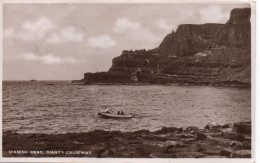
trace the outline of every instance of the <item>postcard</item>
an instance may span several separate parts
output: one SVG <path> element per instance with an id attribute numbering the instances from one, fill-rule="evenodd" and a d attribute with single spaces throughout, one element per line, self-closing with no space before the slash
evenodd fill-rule
<path id="1" fill-rule="evenodd" d="M 2 90 L 1 161 L 8 162 L 165 162 L 254 162 L 254 148 L 255 74 L 255 2 L 249 1 L 101 1 L 65 1 L 2 1 L 2 8 Z"/>

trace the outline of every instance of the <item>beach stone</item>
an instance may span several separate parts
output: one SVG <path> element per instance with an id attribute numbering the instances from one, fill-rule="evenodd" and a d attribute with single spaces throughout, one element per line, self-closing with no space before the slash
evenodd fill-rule
<path id="1" fill-rule="evenodd" d="M 150 141 L 146 142 L 143 142 L 143 145 L 156 146 L 158 146 L 160 148 L 164 148 L 165 146 L 165 142 L 157 141 Z"/>
<path id="2" fill-rule="evenodd" d="M 237 135 L 239 134 L 232 132 L 222 132 L 222 137 L 226 139 L 237 140 Z"/>
<path id="3" fill-rule="evenodd" d="M 243 149 L 246 149 L 251 150 L 251 141 L 244 141 L 243 144 Z"/>
<path id="4" fill-rule="evenodd" d="M 169 140 L 165 142 L 165 146 L 172 146 L 176 147 L 177 145 L 181 145 L 183 143 L 181 142 L 175 141 L 171 141 Z"/>
<path id="5" fill-rule="evenodd" d="M 243 141 L 245 140 L 245 136 L 240 134 L 237 135 L 237 140 L 242 142 Z"/>
<path id="6" fill-rule="evenodd" d="M 193 138 L 195 136 L 191 134 L 180 134 L 179 137 L 182 138 Z"/>
<path id="7" fill-rule="evenodd" d="M 192 132 L 198 131 L 199 130 L 198 127 L 192 126 L 188 127 L 187 127 L 185 131 Z"/>
<path id="8" fill-rule="evenodd" d="M 100 152 L 98 155 L 98 157 L 108 157 L 113 156 L 113 151 L 112 151 L 109 149 L 105 149 L 101 151 Z"/>
<path id="9" fill-rule="evenodd" d="M 232 158 L 251 158 L 251 150 L 237 150 L 239 151 L 232 152 L 231 157 Z"/>
<path id="10" fill-rule="evenodd" d="M 132 135 L 133 134 L 138 135 L 147 134 L 151 132 L 148 130 L 143 129 L 143 130 L 134 131 L 133 133 L 128 133 Z"/>
<path id="11" fill-rule="evenodd" d="M 120 154 L 118 151 L 118 153 L 113 155 L 113 157 L 126 158 L 132 158 L 137 156 L 138 154 L 136 152 L 132 151 L 131 152 L 129 151 L 124 151 L 122 152 L 121 150 Z"/>
<path id="12" fill-rule="evenodd" d="M 205 140 L 207 137 L 207 135 L 203 133 L 197 132 L 196 135 L 196 139 L 199 140 Z"/>
<path id="13" fill-rule="evenodd" d="M 165 148 L 164 149 L 163 145 L 159 146 L 159 143 L 154 143 L 156 144 L 150 143 L 151 144 L 146 143 L 145 144 L 141 144 L 138 148 L 139 152 L 143 155 L 147 155 L 147 156 L 152 153 L 154 152 L 156 153 L 160 153 L 164 152 Z"/>
<path id="14" fill-rule="evenodd" d="M 152 153 L 148 156 L 151 158 L 176 158 L 175 154 L 163 153 Z"/>
<path id="15" fill-rule="evenodd" d="M 245 141 L 251 141 L 251 136 L 245 136 Z"/>
<path id="16" fill-rule="evenodd" d="M 237 133 L 231 132 L 223 132 L 223 136 L 222 137 L 226 139 L 229 139 L 234 140 L 241 141 L 241 142 L 245 140 L 245 136 Z"/>
<path id="17" fill-rule="evenodd" d="M 234 140 L 233 139 L 229 139 L 224 137 L 214 137 L 208 136 L 208 139 L 206 139 L 213 142 L 211 143 L 215 142 L 216 145 L 220 145 L 226 147 L 230 147 L 230 145 Z M 235 141 L 237 140 L 236 138 Z"/>
<path id="18" fill-rule="evenodd" d="M 136 157 L 140 154 L 138 154 L 138 150 L 135 150 L 139 147 L 136 145 L 127 145 L 129 146 L 123 145 L 124 146 L 118 145 L 120 146 L 115 146 L 112 148 L 111 149 L 113 152 L 113 158 L 117 157 L 122 158 L 129 158 Z"/>
<path id="19" fill-rule="evenodd" d="M 208 124 L 207 124 L 205 128 L 206 129 L 213 130 L 217 130 L 221 129 L 221 125 L 217 124 L 219 123 L 213 122 Z"/>
<path id="20" fill-rule="evenodd" d="M 176 147 L 172 146 L 168 146 L 165 150 L 166 153 L 171 153 L 186 152 L 198 152 L 200 148 L 200 146 L 199 148 L 196 144 L 192 144 L 190 145 L 184 145 L 180 147 L 181 146 L 174 146 Z"/>
<path id="21" fill-rule="evenodd" d="M 5 135 L 17 135 L 17 133 L 13 131 L 9 130 L 5 131 L 4 130 L 3 135 L 7 136 Z"/>
<path id="22" fill-rule="evenodd" d="M 212 142 L 208 140 L 204 141 L 206 142 L 201 143 L 201 148 L 206 149 L 203 151 L 199 151 L 208 155 L 221 155 L 220 153 L 225 147 L 222 146 L 217 144 L 214 142 Z"/>
<path id="23" fill-rule="evenodd" d="M 177 159 L 178 158 L 200 158 L 206 156 L 202 153 L 198 152 L 177 152 L 179 153 L 175 153 Z"/>
<path id="24" fill-rule="evenodd" d="M 181 128 L 169 127 L 164 127 L 160 130 L 155 132 L 157 133 L 155 134 L 162 134 L 171 133 L 177 131 L 181 130 L 179 129 Z"/>
<path id="25" fill-rule="evenodd" d="M 210 155 L 203 157 L 204 158 L 227 158 L 229 157 L 218 155 Z"/>
<path id="26" fill-rule="evenodd" d="M 233 128 L 221 128 L 221 131 L 224 132 L 232 132 L 233 130 Z"/>
<path id="27" fill-rule="evenodd" d="M 178 140 L 179 140 L 179 134 L 175 133 L 168 133 L 164 134 L 158 134 L 161 135 L 166 135 L 164 137 L 168 140 L 175 140 L 173 141 Z"/>
<path id="28" fill-rule="evenodd" d="M 220 127 L 224 128 L 232 128 L 233 125 L 230 123 L 226 124 L 225 124 Z"/>
<path id="29" fill-rule="evenodd" d="M 238 133 L 246 133 L 251 134 L 251 122 L 238 122 L 240 123 L 235 123 L 233 128 L 236 130 L 237 130 Z"/>
<path id="30" fill-rule="evenodd" d="M 216 155 L 220 156 L 220 150 L 214 149 L 207 149 L 202 153 L 205 153 L 209 155 Z"/>
<path id="31" fill-rule="evenodd" d="M 169 140 L 164 143 L 164 147 L 183 147 L 183 145 L 184 147 L 183 142 L 179 141 L 173 141 Z"/>
<path id="32" fill-rule="evenodd" d="M 234 141 L 230 143 L 230 147 L 233 147 L 242 149 L 243 147 L 243 143 L 238 141 Z"/>
<path id="33" fill-rule="evenodd" d="M 221 151 L 220 150 L 220 155 L 228 157 L 230 157 L 230 156 L 233 151 L 234 150 L 226 148 L 224 149 Z"/>
<path id="34" fill-rule="evenodd" d="M 215 137 L 219 137 L 223 136 L 223 133 L 215 133 L 217 132 L 211 133 L 212 132 L 208 133 L 204 133 L 208 136 Z"/>
<path id="35" fill-rule="evenodd" d="M 186 139 L 182 139 L 182 142 L 189 144 L 191 144 L 197 141 L 195 140 L 197 139 L 191 138 L 184 138 Z"/>
<path id="36" fill-rule="evenodd" d="M 167 141 L 168 139 L 168 138 L 160 136 L 157 136 L 159 135 L 152 133 L 147 134 L 141 135 L 139 136 L 145 139 L 157 141 Z M 162 135 L 161 133 L 160 135 Z"/>

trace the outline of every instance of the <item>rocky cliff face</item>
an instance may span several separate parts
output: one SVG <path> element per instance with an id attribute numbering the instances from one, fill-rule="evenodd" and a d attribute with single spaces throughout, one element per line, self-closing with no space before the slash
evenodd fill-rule
<path id="1" fill-rule="evenodd" d="M 219 24 L 209 24 L 197 25 L 189 24 L 185 24 L 183 25 L 179 25 L 177 31 L 167 35 L 162 42 L 158 48 L 158 53 L 165 56 L 188 56 L 193 55 L 203 50 L 211 47 L 211 43 L 215 37 L 217 31 L 225 25 Z"/>
<path id="2" fill-rule="evenodd" d="M 236 47 L 240 48 L 241 47 L 250 48 L 251 44 L 251 27 L 250 20 L 251 12 L 250 8 L 244 8 L 242 9 L 236 9 L 232 10 L 230 18 L 226 24 L 219 30 L 216 36 L 213 44 L 216 46 L 225 46 Z"/>
<path id="3" fill-rule="evenodd" d="M 120 72 L 123 74 L 130 74 L 138 69 L 142 70 L 141 82 L 170 83 L 180 83 L 220 85 L 224 85 L 228 83 L 232 83 L 239 84 L 243 83 L 247 85 L 251 83 L 251 39 L 250 8 L 244 8 L 240 9 L 233 9 L 230 18 L 226 24 L 211 24 L 195 25 L 189 24 L 179 25 L 177 31 L 169 34 L 164 38 L 161 44 L 157 48 L 150 50 L 123 51 L 121 56 L 114 58 L 112 66 L 108 72 L 111 74 Z M 87 81 L 92 77 L 88 75 L 83 79 Z M 124 81 L 127 79 L 126 75 L 124 75 Z"/>

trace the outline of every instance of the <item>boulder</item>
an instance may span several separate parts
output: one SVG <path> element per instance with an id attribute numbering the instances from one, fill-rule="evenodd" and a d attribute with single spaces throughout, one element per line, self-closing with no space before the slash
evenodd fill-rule
<path id="1" fill-rule="evenodd" d="M 182 142 L 189 144 L 191 144 L 195 142 L 197 140 L 193 138 L 184 138 L 186 139 L 182 139 L 181 138 Z"/>
<path id="2" fill-rule="evenodd" d="M 192 134 L 180 134 L 179 137 L 182 138 L 193 138 L 195 136 Z"/>
<path id="3" fill-rule="evenodd" d="M 251 150 L 251 141 L 244 141 L 243 144 L 243 149 L 246 149 Z"/>
<path id="4" fill-rule="evenodd" d="M 220 150 L 214 149 L 207 149 L 202 153 L 205 153 L 209 155 L 219 155 L 220 157 Z"/>
<path id="5" fill-rule="evenodd" d="M 152 153 L 148 156 L 151 158 L 176 158 L 175 154 L 163 153 Z"/>
<path id="6" fill-rule="evenodd" d="M 203 133 L 199 132 L 197 132 L 196 135 L 196 139 L 199 140 L 205 140 L 207 137 L 207 135 Z"/>
<path id="7" fill-rule="evenodd" d="M 223 138 L 228 139 L 234 140 L 237 141 L 241 141 L 241 142 L 245 140 L 245 136 L 237 133 L 235 132 L 223 132 L 222 135 Z"/>
<path id="8" fill-rule="evenodd" d="M 173 141 L 169 140 L 165 142 L 165 146 L 179 147 L 180 147 L 184 144 L 182 142 L 178 141 Z"/>
<path id="9" fill-rule="evenodd" d="M 235 123 L 233 129 L 237 131 L 239 133 L 246 133 L 251 134 L 251 122 L 238 122 L 240 123 Z"/>
<path id="10" fill-rule="evenodd" d="M 169 127 L 164 127 L 160 130 L 155 132 L 157 134 L 162 134 L 171 133 L 177 131 L 181 130 L 179 129 L 181 128 Z"/>
<path id="11" fill-rule="evenodd" d="M 227 158 L 229 157 L 218 155 L 209 155 L 207 156 L 203 157 L 205 158 Z"/>
<path id="12" fill-rule="evenodd" d="M 245 141 L 251 141 L 251 136 L 245 136 Z"/>
<path id="13" fill-rule="evenodd" d="M 230 147 L 238 148 L 242 149 L 243 147 L 243 143 L 238 141 L 234 141 L 230 143 Z"/>
<path id="14" fill-rule="evenodd" d="M 198 131 L 199 130 L 198 127 L 190 126 L 191 127 L 187 127 L 185 131 L 192 132 Z"/>
<path id="15" fill-rule="evenodd" d="M 211 132 L 209 133 L 204 133 L 208 136 L 215 137 L 219 137 L 223 136 L 223 133 L 219 133 L 213 132 L 214 133 Z"/>
<path id="16" fill-rule="evenodd" d="M 224 149 L 221 151 L 220 150 L 220 155 L 228 157 L 230 157 L 230 156 L 233 151 L 232 149 L 226 148 Z"/>
<path id="17" fill-rule="evenodd" d="M 226 124 L 225 124 L 220 127 L 224 128 L 232 128 L 233 125 L 230 123 Z"/>
<path id="18" fill-rule="evenodd" d="M 232 158 L 251 158 L 251 150 L 237 150 L 239 151 L 232 152 L 231 157 Z"/>
<path id="19" fill-rule="evenodd" d="M 113 151 L 112 151 L 109 149 L 103 149 L 105 150 L 101 150 L 98 155 L 98 157 L 109 157 L 113 156 Z"/>
<path id="20" fill-rule="evenodd" d="M 243 141 L 245 140 L 245 136 L 240 134 L 237 135 L 237 140 L 242 142 Z"/>
<path id="21" fill-rule="evenodd" d="M 208 124 L 207 124 L 205 128 L 205 129 L 217 131 L 221 129 L 221 125 L 217 124 L 219 123 L 213 122 Z"/>
<path id="22" fill-rule="evenodd" d="M 165 149 L 163 145 L 163 144 L 158 143 L 154 143 L 150 142 L 152 143 L 144 143 L 140 145 L 137 149 L 142 156 L 149 156 L 150 154 L 155 152 L 156 153 L 161 153 L 165 151 Z"/>
<path id="23" fill-rule="evenodd" d="M 205 154 L 198 152 L 177 152 L 179 153 L 175 153 L 177 159 L 178 158 L 200 158 L 205 156 Z"/>

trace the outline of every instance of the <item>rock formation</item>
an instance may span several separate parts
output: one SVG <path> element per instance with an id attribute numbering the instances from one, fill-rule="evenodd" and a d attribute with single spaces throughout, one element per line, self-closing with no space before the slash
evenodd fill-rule
<path id="1" fill-rule="evenodd" d="M 188 56 L 193 55 L 203 50 L 210 48 L 212 42 L 215 37 L 216 33 L 219 29 L 223 27 L 223 25 L 221 24 L 209 24 L 197 25 L 189 24 L 185 24 L 183 25 L 179 25 L 176 32 L 173 32 L 167 35 L 162 42 L 158 48 L 158 53 L 165 56 Z"/>
<path id="2" fill-rule="evenodd" d="M 3 156 L 6 157 L 94 157 L 127 158 L 251 158 L 251 122 L 238 122 L 240 123 L 222 125 L 214 124 L 209 124 L 203 129 L 192 126 L 185 129 L 172 127 L 164 127 L 160 130 L 152 132 L 148 130 L 140 130 L 132 132 L 110 131 L 97 130 L 83 133 L 51 134 L 44 134 L 40 133 L 30 134 L 21 134 L 10 131 L 3 132 Z"/>
<path id="3" fill-rule="evenodd" d="M 150 50 L 140 50 L 130 51 L 124 50 L 120 56 L 113 59 L 111 69 L 107 72 L 96 74 L 90 73 L 86 73 L 82 81 L 89 83 L 132 83 L 137 81 L 131 81 L 131 74 L 140 68 L 141 70 L 139 83 L 152 83 L 169 84 L 170 83 L 201 85 L 230 86 L 250 86 L 251 80 L 251 31 L 250 16 L 251 12 L 250 8 L 240 8 L 238 9 L 232 9 L 230 17 L 226 24 L 207 24 L 197 25 L 189 24 L 179 25 L 176 31 L 168 34 L 157 48 Z"/>

